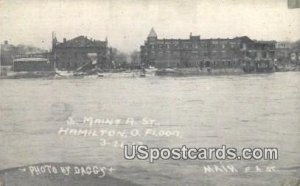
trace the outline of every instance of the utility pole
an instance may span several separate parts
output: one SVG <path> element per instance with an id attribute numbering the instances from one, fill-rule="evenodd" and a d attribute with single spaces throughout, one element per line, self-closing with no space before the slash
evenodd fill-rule
<path id="1" fill-rule="evenodd" d="M 0 76 L 2 76 L 2 45 L 0 41 Z"/>

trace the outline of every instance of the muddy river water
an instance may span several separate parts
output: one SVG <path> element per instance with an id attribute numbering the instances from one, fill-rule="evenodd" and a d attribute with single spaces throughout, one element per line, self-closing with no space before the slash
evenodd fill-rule
<path id="1" fill-rule="evenodd" d="M 143 185 L 237 185 L 282 185 L 297 182 L 300 178 L 300 72 L 294 72 L 253 75 L 185 77 L 175 78 L 167 77 L 76 79 L 63 79 L 59 80 L 37 79 L 0 80 L 0 169 L 4 169 L 46 162 L 61 162 L 73 164 L 105 166 L 113 168 L 111 175 Z M 158 160 L 151 164 L 145 160 L 125 160 L 123 156 L 123 144 L 144 144 L 154 147 L 180 147 L 184 145 L 191 147 L 219 147 L 224 144 L 239 149 L 246 147 L 273 147 L 278 148 L 279 154 L 278 160 Z M 209 166 L 215 171 L 208 172 L 204 170 Z M 230 171 L 225 167 L 234 167 L 236 171 Z"/>

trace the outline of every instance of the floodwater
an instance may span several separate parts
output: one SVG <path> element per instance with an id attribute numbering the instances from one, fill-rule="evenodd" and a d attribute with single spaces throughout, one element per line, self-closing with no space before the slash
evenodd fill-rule
<path id="1" fill-rule="evenodd" d="M 279 185 L 296 184 L 300 177 L 300 72 L 295 72 L 234 76 L 210 76 L 173 78 L 169 77 L 81 79 L 66 79 L 62 80 L 34 79 L 0 80 L 0 170 L 8 168 L 46 162 L 64 162 L 72 164 L 112 166 L 114 170 L 110 175 L 144 185 L 234 185 L 238 186 L 243 185 Z M 151 164 L 146 160 L 124 160 L 123 155 L 123 148 L 119 147 L 122 142 L 126 144 L 142 143 L 152 147 L 180 147 L 184 144 L 188 147 L 221 147 L 222 144 L 239 149 L 246 147 L 276 147 L 279 151 L 279 160 L 273 160 L 172 160 L 158 160 Z M 94 130 L 127 131 L 137 131 L 143 135 L 113 136 L 92 136 L 58 135 L 60 128 L 86 128 Z M 81 122 L 84 117 L 120 119 L 122 125 L 96 125 L 88 126 Z M 205 173 L 204 166 L 235 166 L 238 172 L 220 171 Z M 148 121 L 155 120 L 155 125 L 144 125 L 140 122 L 144 119 Z M 137 122 L 130 126 L 123 122 L 132 117 Z M 79 123 L 76 125 L 68 125 L 66 121 L 70 117 Z M 179 135 L 159 136 L 167 131 Z M 155 131 L 157 133 L 144 135 L 145 130 Z M 268 167 L 275 167 L 275 171 L 266 171 Z"/>

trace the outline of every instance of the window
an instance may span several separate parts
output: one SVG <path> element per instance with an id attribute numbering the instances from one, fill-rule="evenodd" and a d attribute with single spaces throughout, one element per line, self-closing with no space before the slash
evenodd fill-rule
<path id="1" fill-rule="evenodd" d="M 263 58 L 266 58 L 267 56 L 267 52 L 263 52 L 262 55 Z"/>

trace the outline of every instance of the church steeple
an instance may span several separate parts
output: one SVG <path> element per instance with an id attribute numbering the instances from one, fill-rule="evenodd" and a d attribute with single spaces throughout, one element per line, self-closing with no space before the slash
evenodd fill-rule
<path id="1" fill-rule="evenodd" d="M 148 38 L 157 38 L 157 35 L 153 27 L 152 27 L 150 32 L 148 36 Z"/>

